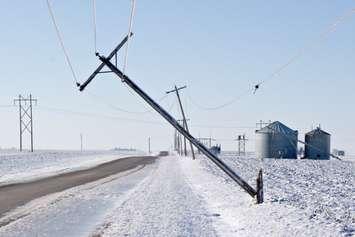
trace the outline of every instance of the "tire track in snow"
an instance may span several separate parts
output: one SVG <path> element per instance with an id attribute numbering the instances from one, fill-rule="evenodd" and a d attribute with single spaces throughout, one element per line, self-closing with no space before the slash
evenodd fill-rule
<path id="1" fill-rule="evenodd" d="M 207 210 L 203 201 L 196 195 L 192 191 L 189 185 L 186 181 L 177 159 L 182 159 L 177 157 L 164 157 L 159 160 L 159 165 L 157 169 L 143 185 L 132 193 L 129 199 L 123 203 L 109 215 L 103 225 L 100 226 L 92 236 L 207 236 L 215 236 L 217 235 L 212 225 L 212 218 L 214 218 Z"/>

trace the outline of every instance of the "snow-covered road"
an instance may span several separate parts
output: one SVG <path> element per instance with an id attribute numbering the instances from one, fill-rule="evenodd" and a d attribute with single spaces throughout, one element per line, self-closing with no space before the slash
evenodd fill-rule
<path id="1" fill-rule="evenodd" d="M 52 236 L 56 237 L 69 236 L 89 236 L 96 227 L 101 224 L 105 216 L 118 206 L 125 202 L 131 196 L 130 194 L 138 184 L 151 174 L 156 167 L 156 163 L 151 165 L 142 166 L 84 185 L 72 188 L 65 191 L 42 197 L 14 210 L 0 220 L 0 237 L 11 237 Z"/>
<path id="2" fill-rule="evenodd" d="M 185 158 L 171 157 L 164 157 L 160 159 L 160 163 L 157 169 L 132 193 L 131 198 L 121 205 L 110 215 L 106 219 L 105 223 L 96 232 L 97 235 L 106 236 L 207 236 L 217 236 L 211 221 L 215 218 L 215 214 L 209 213 L 203 201 L 191 188 L 183 174 L 180 161 Z"/>
<path id="3" fill-rule="evenodd" d="M 43 150 L 32 152 L 21 152 L 14 150 L 0 150 L 0 185 L 2 185 L 32 180 L 50 176 L 57 174 L 70 172 L 76 170 L 85 169 L 123 157 L 139 155 L 144 155 L 144 152 L 138 151 L 117 151 L 113 150 L 109 151 L 69 151 Z"/>

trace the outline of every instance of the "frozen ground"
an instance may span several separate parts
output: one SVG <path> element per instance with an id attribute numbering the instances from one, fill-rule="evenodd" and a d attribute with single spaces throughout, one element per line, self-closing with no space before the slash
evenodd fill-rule
<path id="1" fill-rule="evenodd" d="M 91 167 L 101 163 L 107 162 L 121 157 L 125 157 L 135 155 L 142 155 L 144 152 L 136 151 L 86 151 L 82 152 L 78 151 L 37 151 L 33 153 L 27 152 L 19 152 L 15 150 L 0 150 L 0 186 L 8 183 L 19 182 L 60 173 L 67 172 L 74 170 Z"/>
<path id="2" fill-rule="evenodd" d="M 323 236 L 354 236 L 355 193 L 354 186 L 354 163 L 350 161 L 336 161 L 281 160 L 269 159 L 262 162 L 252 157 L 239 157 L 229 153 L 220 156 L 254 187 L 258 169 L 262 167 L 264 171 L 265 203 L 257 206 L 254 200 L 229 179 L 206 158 L 200 157 L 194 161 L 189 158 L 171 156 L 162 158 L 156 163 L 75 188 L 39 199 L 17 209 L 0 221 L 0 236 L 118 236 Z"/>
<path id="3" fill-rule="evenodd" d="M 210 211 L 222 214 L 216 224 L 216 228 L 222 236 L 289 236 L 291 232 L 293 236 L 353 236 L 355 232 L 355 189 L 354 185 L 355 171 L 354 162 L 333 160 L 327 161 L 295 160 L 286 160 L 266 159 L 262 162 L 255 159 L 251 156 L 247 157 L 238 157 L 234 154 L 228 153 L 220 157 L 251 184 L 255 187 L 255 179 L 259 168 L 263 168 L 264 172 L 265 198 L 265 203 L 261 205 L 253 205 L 248 195 L 243 192 L 218 169 L 205 159 L 200 159 L 196 162 L 186 159 L 182 160 L 184 173 L 196 192 L 208 203 Z"/>
<path id="4" fill-rule="evenodd" d="M 106 217 L 104 224 L 99 227 L 94 233 L 95 236 L 149 236 L 153 237 L 162 236 L 217 236 L 212 224 L 215 214 L 210 212 L 206 209 L 204 201 L 193 191 L 191 186 L 187 182 L 183 174 L 182 168 L 180 165 L 181 158 L 173 157 L 165 157 L 160 160 L 158 168 L 131 194 L 131 197 Z"/>

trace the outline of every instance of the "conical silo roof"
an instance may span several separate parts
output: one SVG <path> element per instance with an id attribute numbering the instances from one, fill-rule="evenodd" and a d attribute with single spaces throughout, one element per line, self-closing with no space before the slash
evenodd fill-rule
<path id="1" fill-rule="evenodd" d="M 318 127 L 317 128 L 305 134 L 308 135 L 313 136 L 319 134 L 323 134 L 331 136 L 330 135 L 330 134 L 324 131 Z"/>
<path id="2" fill-rule="evenodd" d="M 293 130 L 282 123 L 278 121 L 276 121 L 264 127 L 257 131 L 257 132 L 270 133 L 277 132 L 275 133 L 288 134 L 293 134 L 297 131 Z"/>

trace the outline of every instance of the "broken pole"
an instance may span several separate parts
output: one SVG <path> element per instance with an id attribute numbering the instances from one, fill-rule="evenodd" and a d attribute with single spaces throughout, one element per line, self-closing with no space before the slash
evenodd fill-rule
<path id="1" fill-rule="evenodd" d="M 109 59 L 97 54 L 100 60 L 114 73 L 125 83 L 130 87 L 142 98 L 155 110 L 164 118 L 184 136 L 188 140 L 207 157 L 229 176 L 232 179 L 244 189 L 250 196 L 255 197 L 257 193 L 255 189 L 252 187 L 238 175 L 234 171 L 215 155 L 210 152 L 206 147 L 197 140 L 188 132 L 166 111 L 157 103 L 150 97 L 139 87 L 126 75 L 121 72 L 115 65 L 111 63 Z M 88 83 L 83 83 L 86 85 L 84 87 L 80 87 L 81 92 Z"/>
<path id="2" fill-rule="evenodd" d="M 82 84 L 77 83 L 77 87 L 78 86 L 80 91 L 83 91 L 90 82 L 94 79 L 96 75 L 100 73 L 100 71 L 104 68 L 105 64 L 103 63 L 101 63 L 91 76 Z M 120 43 L 109 55 L 107 58 L 109 60 L 116 55 L 117 55 L 117 53 L 124 45 L 128 40 L 128 34 Z M 133 35 L 133 33 L 131 33 L 130 36 L 131 38 Z"/>
<path id="3" fill-rule="evenodd" d="M 257 192 L 256 196 L 257 202 L 257 204 L 263 203 L 264 199 L 263 190 L 263 178 L 262 169 L 260 169 L 259 172 L 256 182 L 257 188 L 256 192 Z"/>

